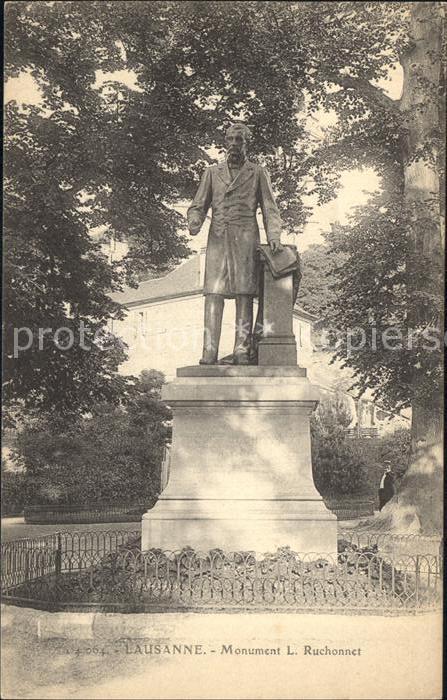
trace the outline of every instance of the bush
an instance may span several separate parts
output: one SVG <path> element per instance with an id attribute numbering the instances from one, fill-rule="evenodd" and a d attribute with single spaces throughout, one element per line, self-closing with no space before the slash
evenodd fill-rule
<path id="1" fill-rule="evenodd" d="M 347 438 L 344 429 L 350 424 L 351 416 L 342 396 L 335 397 L 321 402 L 311 420 L 313 474 L 316 487 L 324 498 L 350 495 L 377 498 L 378 488 L 383 474 L 385 461 L 389 461 L 392 468 L 398 478 L 404 474 L 407 469 L 410 451 L 410 429 L 400 428 L 377 439 Z"/>
<path id="2" fill-rule="evenodd" d="M 401 427 L 396 430 L 377 439 L 352 439 L 356 449 L 367 463 L 369 488 L 376 496 L 385 466 L 385 461 L 389 461 L 390 465 L 398 479 L 406 472 L 409 462 L 411 442 L 411 433 L 410 429 Z"/>
<path id="3" fill-rule="evenodd" d="M 115 503 L 153 503 L 160 491 L 160 473 L 164 447 L 170 435 L 170 411 L 160 398 L 161 387 L 164 381 L 163 375 L 153 371 L 143 373 L 135 385 L 133 395 L 126 406 L 116 407 L 106 404 L 94 406 L 90 416 L 74 420 L 70 424 L 54 416 L 29 421 L 19 434 L 16 443 L 16 458 L 25 468 L 26 505 L 37 505 Z"/>
<path id="4" fill-rule="evenodd" d="M 368 495 L 368 473 L 366 461 L 355 445 L 346 437 L 345 429 L 351 421 L 349 410 L 342 397 L 337 396 L 321 403 L 311 419 L 312 453 L 312 460 L 314 481 L 317 489 L 323 497 L 331 497 L 351 495 Z"/>
<path id="5" fill-rule="evenodd" d="M 26 502 L 25 481 L 25 475 L 19 472 L 7 471 L 2 470 L 1 483 L 1 510 L 2 516 L 13 515 L 19 515 L 23 510 Z"/>
<path id="6" fill-rule="evenodd" d="M 349 441 L 345 436 L 343 429 L 331 431 L 324 435 L 314 435 L 312 447 L 312 458 L 314 479 L 316 487 L 323 497 L 350 495 L 369 495 L 367 464 L 358 450 Z"/>

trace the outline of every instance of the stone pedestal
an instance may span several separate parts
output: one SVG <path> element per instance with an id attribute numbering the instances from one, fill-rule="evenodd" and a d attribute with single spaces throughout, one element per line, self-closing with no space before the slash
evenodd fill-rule
<path id="1" fill-rule="evenodd" d="M 293 278 L 292 274 L 279 278 L 274 278 L 267 265 L 263 263 L 261 271 L 263 278 L 263 300 L 262 304 L 263 326 L 263 333 L 258 345 L 258 366 L 265 366 L 278 365 L 285 366 L 297 366 L 297 345 L 293 330 Z"/>
<path id="2" fill-rule="evenodd" d="M 185 545 L 203 551 L 218 547 L 226 551 L 251 550 L 261 553 L 276 551 L 277 547 L 288 546 L 299 552 L 337 553 L 337 519 L 325 506 L 313 483 L 311 463 L 309 417 L 318 400 L 318 394 L 306 377 L 305 370 L 297 366 L 215 366 L 184 367 L 177 371 L 177 378 L 163 388 L 163 398 L 172 407 L 174 419 L 169 483 L 155 506 L 142 517 L 142 548 L 182 549 Z"/>

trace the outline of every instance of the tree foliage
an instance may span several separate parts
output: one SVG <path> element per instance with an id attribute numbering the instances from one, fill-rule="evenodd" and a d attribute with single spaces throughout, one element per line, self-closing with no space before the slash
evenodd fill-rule
<path id="1" fill-rule="evenodd" d="M 334 290 L 334 270 L 345 260 L 345 255 L 340 251 L 325 244 L 312 244 L 301 254 L 302 270 L 302 277 L 298 297 L 298 302 L 304 309 L 318 317 L 314 327 L 316 329 L 327 327 L 331 320 L 330 312 L 337 303 L 337 296 Z M 334 237 L 339 229 L 339 225 L 331 225 Z M 328 234 L 329 241 L 333 234 Z"/>
<path id="2" fill-rule="evenodd" d="M 25 479 L 25 475 L 21 472 L 5 471 L 2 463 L 1 478 L 1 507 L 2 517 L 13 515 L 20 515 L 23 511 L 26 502 Z"/>
<path id="3" fill-rule="evenodd" d="M 346 437 L 345 429 L 352 419 L 349 409 L 341 395 L 320 403 L 311 420 L 313 474 L 316 487 L 323 497 L 350 495 L 362 495 L 368 492 L 368 476 L 367 463 L 353 442 Z"/>
<path id="4" fill-rule="evenodd" d="M 346 430 L 353 418 L 343 395 L 336 395 L 322 401 L 313 415 L 311 421 L 313 475 L 318 491 L 326 498 L 341 496 L 363 496 L 377 500 L 380 483 L 387 461 L 398 478 L 397 487 L 399 493 L 402 478 L 408 470 L 410 455 L 410 429 L 401 428 L 373 439 L 347 437 Z"/>
<path id="5" fill-rule="evenodd" d="M 110 404 L 103 403 L 93 406 L 90 416 L 79 418 L 69 424 L 54 417 L 42 416 L 29 421 L 21 429 L 16 439 L 15 456 L 16 462 L 25 469 L 24 491 L 27 505 L 61 504 L 130 503 L 153 504 L 160 491 L 160 471 L 164 448 L 170 434 L 171 413 L 160 398 L 160 390 L 164 379 L 160 373 L 152 371 L 142 373 L 126 406 L 118 408 Z"/>
<path id="6" fill-rule="evenodd" d="M 421 262 L 410 271 L 406 265 L 406 258 L 410 225 L 407 209 L 395 194 L 387 192 L 373 196 L 350 224 L 339 228 L 335 235 L 327 236 L 327 257 L 342 256 L 343 262 L 333 265 L 331 286 L 332 296 L 328 314 L 329 324 L 335 332 L 333 340 L 336 356 L 353 368 L 360 392 L 370 389 L 382 405 L 394 411 L 411 406 L 416 401 L 430 410 L 439 411 L 442 395 L 440 389 L 442 378 L 442 344 L 436 321 L 442 310 L 442 299 L 436 289 L 436 277 L 441 274 L 441 259 Z M 408 274 L 426 279 L 425 292 L 418 302 L 426 312 L 427 323 L 415 325 L 409 311 L 411 303 L 407 282 Z"/>
<path id="7" fill-rule="evenodd" d="M 122 315 L 119 306 L 110 300 L 110 292 L 120 289 L 125 277 L 132 282 L 141 266 L 161 268 L 188 254 L 183 238 L 177 234 L 179 215 L 166 205 L 176 199 L 180 177 L 174 166 L 185 158 L 184 137 L 172 138 L 174 116 L 178 122 L 177 109 L 166 119 L 172 105 L 159 99 L 168 91 L 170 73 L 160 79 L 160 69 L 154 105 L 133 104 L 131 91 L 123 116 L 102 91 L 94 88 L 97 71 L 123 67 L 117 44 L 118 30 L 99 3 L 12 3 L 7 9 L 6 34 L 6 75 L 12 77 L 28 69 L 42 92 L 41 104 L 23 107 L 11 101 L 6 108 L 4 279 L 5 297 L 5 399 L 11 403 L 19 401 L 27 408 L 68 413 L 87 411 L 94 401 L 121 400 L 128 383 L 115 373 L 126 355 L 107 332 L 107 321 Z M 130 235 L 134 245 L 122 266 L 110 266 L 89 231 L 101 225 L 109 234 Z M 154 41 L 154 62 L 163 33 L 157 23 L 148 22 L 146 40 L 152 46 L 151 32 L 160 37 Z M 17 329 L 21 329 L 18 343 L 25 346 L 31 333 L 31 347 L 17 351 Z M 65 349 L 71 332 L 75 338 L 71 348 Z M 54 331 L 65 329 L 55 342 Z M 86 341 L 79 342 L 82 327 Z M 54 333 L 41 333 L 50 327 Z"/>

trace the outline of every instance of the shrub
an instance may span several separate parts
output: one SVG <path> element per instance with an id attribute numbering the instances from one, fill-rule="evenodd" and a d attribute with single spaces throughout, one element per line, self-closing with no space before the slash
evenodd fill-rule
<path id="1" fill-rule="evenodd" d="M 20 514 L 23 510 L 26 501 L 25 482 L 25 476 L 23 473 L 11 471 L 2 471 L 1 480 L 1 510 L 2 516 L 13 515 Z"/>
<path id="2" fill-rule="evenodd" d="M 368 482 L 367 463 L 361 453 L 346 436 L 345 429 L 351 421 L 349 410 L 342 397 L 337 396 L 321 403 L 312 417 L 311 424 L 313 474 L 316 487 L 323 497 L 354 495 L 362 495 L 368 493 Z"/>
<path id="3" fill-rule="evenodd" d="M 367 464 L 368 478 L 368 484 L 372 494 L 376 495 L 382 478 L 385 466 L 385 461 L 389 461 L 390 465 L 398 479 L 403 476 L 407 469 L 410 455 L 411 437 L 411 431 L 407 428 L 400 427 L 393 432 L 384 435 L 377 439 L 352 439 L 353 444 L 364 460 Z"/>
<path id="4" fill-rule="evenodd" d="M 118 503 L 153 503 L 160 491 L 160 472 L 164 446 L 170 435 L 170 411 L 160 398 L 160 392 L 164 379 L 160 373 L 152 371 L 143 373 L 135 385 L 133 394 L 127 405 L 119 407 L 103 404 L 94 406 L 89 416 L 74 420 L 68 424 L 55 416 L 39 418 L 28 422 L 19 433 L 16 443 L 16 457 L 25 467 L 26 505 Z"/>
<path id="5" fill-rule="evenodd" d="M 406 428 L 399 428 L 395 431 L 376 439 L 356 438 L 347 438 L 344 429 L 350 424 L 351 416 L 342 396 L 336 396 L 320 403 L 311 420 L 313 473 L 316 487 L 323 497 L 332 497 L 349 495 L 376 498 L 381 478 L 383 474 L 385 461 L 389 461 L 397 477 L 403 476 L 407 468 L 410 450 L 410 430 Z"/>
<path id="6" fill-rule="evenodd" d="M 368 475 L 366 461 L 345 436 L 343 430 L 332 430 L 328 434 L 314 436 L 312 447 L 312 456 L 314 479 L 316 487 L 322 496 L 360 495 L 368 493 Z"/>

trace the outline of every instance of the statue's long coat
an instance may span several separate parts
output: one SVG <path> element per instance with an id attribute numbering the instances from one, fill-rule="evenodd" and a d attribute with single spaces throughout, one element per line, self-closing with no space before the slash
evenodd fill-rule
<path id="1" fill-rule="evenodd" d="M 261 207 L 263 219 L 268 241 L 280 241 L 281 221 L 268 174 L 262 166 L 246 161 L 233 181 L 226 161 L 217 165 L 207 168 L 203 175 L 196 195 L 187 213 L 189 227 L 197 233 L 205 219 L 208 209 L 212 206 L 212 219 L 209 231 L 206 258 L 204 289 L 204 294 L 218 294 L 230 298 L 236 295 L 258 295 L 257 246 L 259 239 L 259 230 L 256 218 L 257 208 Z"/>

